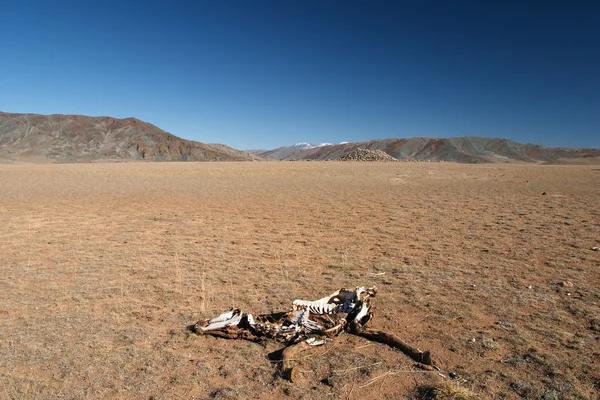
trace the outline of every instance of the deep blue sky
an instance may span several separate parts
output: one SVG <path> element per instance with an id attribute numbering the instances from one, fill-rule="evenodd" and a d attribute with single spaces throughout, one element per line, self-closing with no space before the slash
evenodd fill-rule
<path id="1" fill-rule="evenodd" d="M 10 112 L 51 113 L 137 117 L 179 136 L 199 141 L 224 143 L 240 149 L 272 148 L 301 141 L 320 142 L 360 141 L 377 138 L 422 136 L 443 137 L 473 135 L 499 137 L 551 146 L 600 147 L 600 1 L 552 1 L 363 1 L 293 0 L 195 1 L 14 1 L 0 0 L 0 110 Z"/>

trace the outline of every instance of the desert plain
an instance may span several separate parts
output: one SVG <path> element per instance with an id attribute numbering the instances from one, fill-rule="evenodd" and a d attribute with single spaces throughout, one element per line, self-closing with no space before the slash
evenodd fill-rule
<path id="1" fill-rule="evenodd" d="M 147 163 L 18 165 L 0 164 L 0 399 L 235 399 L 326 398 L 367 399 L 395 398 L 590 399 L 600 396 L 600 252 L 592 250 L 600 244 L 600 166 L 582 165 L 412 163 L 308 162 L 251 162 L 243 163 Z M 279 376 L 277 359 L 280 343 L 234 341 L 193 334 L 187 326 L 233 307 L 255 313 L 289 310 L 294 299 L 318 299 L 340 288 L 374 284 L 378 290 L 371 327 L 393 333 L 437 358 L 441 371 L 423 370 L 400 351 L 347 334 L 297 357 L 301 380 L 291 383 Z"/>

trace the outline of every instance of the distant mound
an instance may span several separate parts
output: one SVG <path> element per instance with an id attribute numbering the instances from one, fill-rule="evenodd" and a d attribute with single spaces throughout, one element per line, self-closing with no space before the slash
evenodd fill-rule
<path id="1" fill-rule="evenodd" d="M 340 161 L 398 161 L 398 160 L 384 152 L 380 150 L 357 149 L 344 156 L 339 158 Z"/>
<path id="2" fill-rule="evenodd" d="M 399 138 L 381 139 L 364 142 L 346 143 L 309 149 L 303 149 L 284 147 L 272 150 L 262 150 L 252 152 L 257 156 L 270 159 L 285 160 L 337 160 L 357 149 L 379 150 L 398 160 L 437 161 L 445 161 L 465 163 L 498 163 L 521 162 L 554 163 L 597 163 L 600 159 L 600 149 L 590 149 L 550 148 L 534 144 L 523 144 L 505 139 L 474 137 L 434 138 L 414 137 L 416 138 Z"/>
<path id="3" fill-rule="evenodd" d="M 257 159 L 257 157 L 221 144 L 207 144 L 182 139 L 164 131 L 153 125 L 134 118 L 119 119 L 108 117 L 92 117 L 77 115 L 56 115 L 14 114 L 0 112 L 0 159 L 16 161 L 34 161 L 77 162 L 138 160 L 161 161 L 249 161 Z"/>

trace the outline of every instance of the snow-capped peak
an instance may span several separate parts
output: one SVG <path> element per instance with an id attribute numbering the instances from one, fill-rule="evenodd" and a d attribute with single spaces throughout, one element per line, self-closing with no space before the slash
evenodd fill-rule
<path id="1" fill-rule="evenodd" d="M 291 147 L 299 149 L 308 149 L 316 147 L 310 143 L 306 142 L 300 142 L 291 146 Z"/>
<path id="2" fill-rule="evenodd" d="M 290 146 L 297 149 L 309 149 L 326 146 L 331 145 L 333 144 L 331 143 L 326 143 L 312 144 L 308 142 L 300 142 Z"/>

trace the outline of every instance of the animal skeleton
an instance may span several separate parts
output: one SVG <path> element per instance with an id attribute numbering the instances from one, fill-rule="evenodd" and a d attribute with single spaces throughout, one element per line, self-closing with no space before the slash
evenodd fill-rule
<path id="1" fill-rule="evenodd" d="M 273 339 L 292 345 L 283 351 L 283 363 L 284 373 L 293 381 L 294 371 L 289 364 L 289 358 L 311 346 L 323 345 L 327 338 L 331 338 L 345 331 L 354 334 L 398 348 L 416 360 L 426 365 L 435 367 L 428 352 L 423 352 L 410 346 L 394 336 L 381 331 L 366 330 L 366 324 L 372 319 L 371 300 L 376 294 L 376 288 L 359 286 L 353 290 L 341 289 L 321 299 L 313 301 L 295 300 L 290 311 L 255 316 L 235 308 L 212 319 L 200 321 L 191 328 L 197 334 L 206 334 L 231 339 L 243 339 L 255 341 L 261 341 L 265 339 Z"/>

